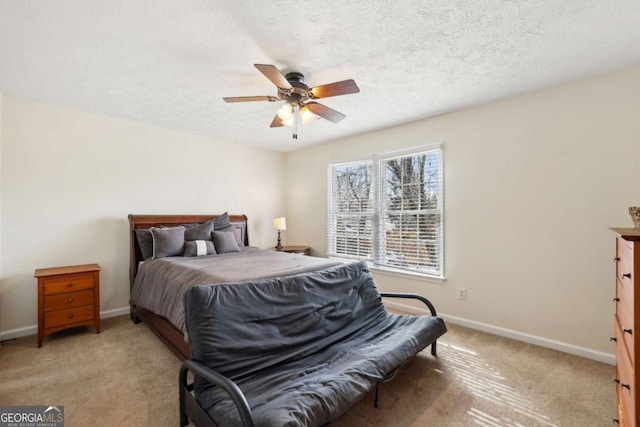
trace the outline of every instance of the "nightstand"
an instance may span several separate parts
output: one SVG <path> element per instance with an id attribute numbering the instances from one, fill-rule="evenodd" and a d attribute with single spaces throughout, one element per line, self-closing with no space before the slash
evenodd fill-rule
<path id="1" fill-rule="evenodd" d="M 282 246 L 282 248 L 278 249 L 274 247 L 270 249 L 272 250 L 279 251 L 283 252 L 301 254 L 306 255 L 310 255 L 310 246 Z"/>
<path id="2" fill-rule="evenodd" d="M 34 275 L 37 279 L 38 293 L 38 347 L 42 347 L 43 337 L 62 330 L 79 326 L 94 326 L 96 333 L 100 332 L 99 274 L 101 267 L 97 264 L 80 265 L 52 268 L 36 269 Z"/>

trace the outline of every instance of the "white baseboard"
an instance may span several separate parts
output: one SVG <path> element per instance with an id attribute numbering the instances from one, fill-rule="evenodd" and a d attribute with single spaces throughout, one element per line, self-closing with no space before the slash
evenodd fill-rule
<path id="1" fill-rule="evenodd" d="M 14 339 L 19 337 L 37 334 L 38 329 L 36 324 L 31 326 L 28 326 L 11 330 L 0 332 L 0 342 L 3 341 Z"/>
<path id="2" fill-rule="evenodd" d="M 582 347 L 537 336 L 496 326 L 444 314 L 438 313 L 446 322 L 485 332 L 536 345 L 575 355 L 611 365 L 615 365 L 615 355 L 611 353 L 606 353 Z M 388 307 L 414 314 L 429 314 L 428 310 L 407 305 L 392 301 L 384 300 L 384 304 Z"/>
<path id="3" fill-rule="evenodd" d="M 540 346 L 583 357 L 611 365 L 615 365 L 615 355 L 573 345 L 504 328 L 440 313 L 439 315 L 447 322 L 477 330 Z M 8 340 L 29 335 L 37 334 L 37 325 L 31 325 L 26 327 L 0 332 L 0 341 Z M 414 314 L 429 314 L 428 310 L 415 307 L 391 301 L 383 301 L 388 307 Z M 121 315 L 127 315 L 130 311 L 130 306 L 101 312 L 100 317 L 104 319 Z"/>
<path id="4" fill-rule="evenodd" d="M 37 334 L 38 330 L 37 325 L 33 325 L 24 327 L 0 332 L 0 342 L 17 338 L 25 336 Z M 129 314 L 130 310 L 129 306 L 126 307 L 104 311 L 100 313 L 100 318 L 104 319 L 121 315 Z"/>
<path id="5" fill-rule="evenodd" d="M 103 319 L 114 317 L 122 315 L 128 315 L 130 312 L 130 306 L 120 308 L 101 312 L 100 314 L 100 318 Z"/>

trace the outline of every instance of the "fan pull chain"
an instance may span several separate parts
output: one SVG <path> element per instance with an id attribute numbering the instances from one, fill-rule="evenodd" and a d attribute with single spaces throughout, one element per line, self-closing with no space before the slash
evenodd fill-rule
<path id="1" fill-rule="evenodd" d="M 299 106 L 296 102 L 296 104 L 294 104 L 294 112 L 293 110 L 294 118 L 294 124 L 293 139 L 297 140 L 298 138 L 298 134 L 297 136 L 298 130 L 298 118 Z"/>

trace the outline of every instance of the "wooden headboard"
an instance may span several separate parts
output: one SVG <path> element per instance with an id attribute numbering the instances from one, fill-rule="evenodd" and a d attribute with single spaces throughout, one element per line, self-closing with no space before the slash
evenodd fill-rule
<path id="1" fill-rule="evenodd" d="M 133 285 L 139 263 L 143 260 L 140 248 L 136 237 L 135 230 L 140 229 L 148 229 L 152 227 L 175 226 L 182 224 L 204 222 L 213 219 L 218 219 L 221 215 L 139 215 L 129 214 L 130 234 L 130 289 Z M 239 224 L 244 224 L 245 229 L 244 240 L 244 245 L 248 247 L 249 243 L 247 221 L 247 215 L 228 215 L 232 225 Z"/>

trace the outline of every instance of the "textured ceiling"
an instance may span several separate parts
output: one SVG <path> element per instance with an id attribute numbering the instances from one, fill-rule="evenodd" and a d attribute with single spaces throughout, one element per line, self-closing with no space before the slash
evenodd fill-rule
<path id="1" fill-rule="evenodd" d="M 350 135 L 391 126 L 640 63 L 640 0 L 461 0 L 399 1 L 213 0 L 0 0 L 0 92 L 110 116 L 206 135 L 221 140 L 286 151 Z M 269 128 L 278 104 L 264 102 L 229 104 L 222 101 L 223 96 L 276 95 L 276 88 L 252 66 L 256 63 L 274 64 L 284 72 L 297 71 L 304 73 L 310 86 L 353 78 L 362 92 L 320 101 L 348 116 L 337 125 L 321 119 L 300 128 L 298 141 L 291 140 L 291 128 Z"/>

